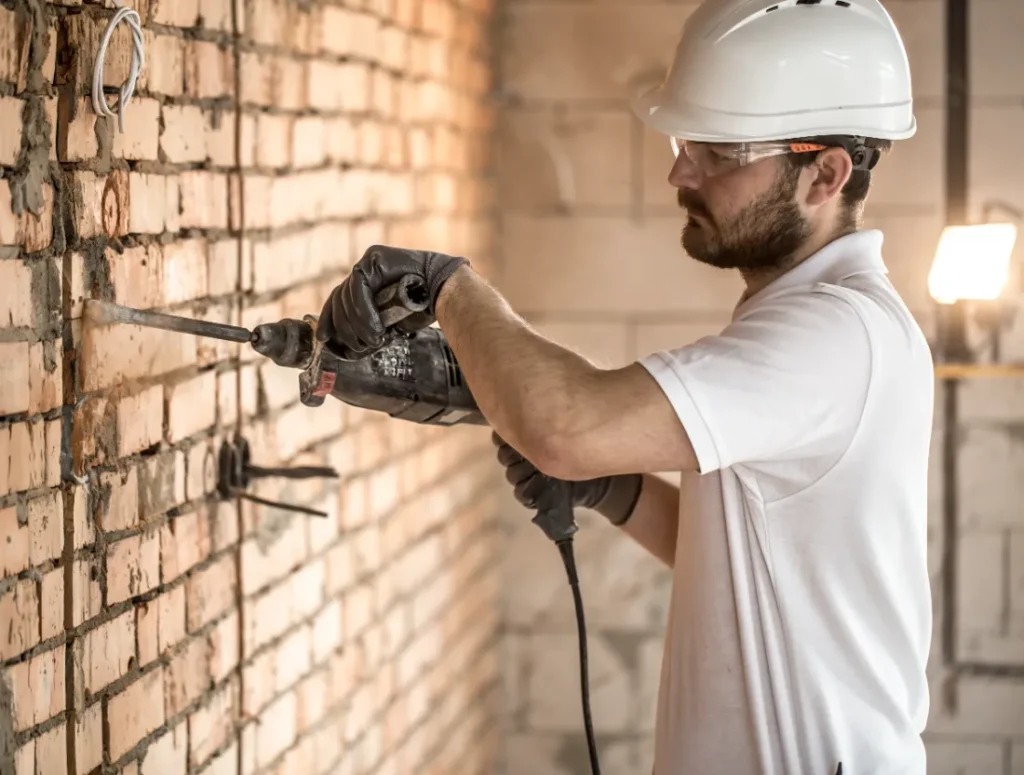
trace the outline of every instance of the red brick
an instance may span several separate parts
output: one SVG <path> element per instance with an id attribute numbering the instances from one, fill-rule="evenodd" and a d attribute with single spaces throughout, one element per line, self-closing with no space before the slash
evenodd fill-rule
<path id="1" fill-rule="evenodd" d="M 194 632 L 213 619 L 234 605 L 237 586 L 235 562 L 234 556 L 229 553 L 208 567 L 190 577 L 187 583 L 187 621 L 189 632 Z"/>
<path id="2" fill-rule="evenodd" d="M 305 541 L 301 523 L 293 520 L 273 542 L 248 541 L 243 544 L 241 553 L 242 573 L 242 592 L 248 595 L 283 577 L 300 564 L 305 556 Z"/>
<path id="3" fill-rule="evenodd" d="M 116 170 L 105 176 L 98 176 L 94 173 L 82 170 L 71 173 L 74 208 L 73 213 L 78 236 L 82 239 L 103 235 L 120 237 L 129 234 L 130 198 L 130 179 L 128 173 L 122 170 Z"/>
<path id="4" fill-rule="evenodd" d="M 216 372 L 208 371 L 197 376 L 167 387 L 166 391 L 168 419 L 167 442 L 174 443 L 196 434 L 212 426 L 216 419 Z"/>
<path id="5" fill-rule="evenodd" d="M 342 109 L 346 103 L 342 87 L 344 75 L 344 66 L 338 63 L 319 60 L 312 60 L 309 64 L 307 75 L 309 102 L 310 107 L 319 111 L 336 111 Z"/>
<path id="6" fill-rule="evenodd" d="M 184 638 L 186 634 L 185 615 L 186 590 L 183 584 L 162 594 L 157 598 L 158 614 L 158 645 L 161 653 L 165 652 Z"/>
<path id="7" fill-rule="evenodd" d="M 203 125 L 204 138 L 203 143 L 206 153 L 206 157 L 214 166 L 233 167 L 235 162 L 236 145 L 235 141 L 236 127 L 236 114 L 232 111 L 218 111 L 205 113 Z"/>
<path id="8" fill-rule="evenodd" d="M 238 280 L 238 243 L 233 240 L 221 240 L 208 244 L 208 263 L 207 267 L 208 289 L 209 295 L 214 297 L 234 293 Z"/>
<path id="9" fill-rule="evenodd" d="M 163 385 L 156 385 L 133 395 L 122 398 L 117 404 L 117 420 L 118 454 L 122 457 L 138 453 L 159 443 L 163 433 Z"/>
<path id="10" fill-rule="evenodd" d="M 290 166 L 290 152 L 292 148 L 292 117 L 263 113 L 257 118 L 257 133 L 256 160 L 258 165 L 265 168 L 284 168 Z"/>
<path id="11" fill-rule="evenodd" d="M 74 541 L 74 546 L 76 550 L 93 543 L 95 539 L 95 530 L 93 521 L 88 509 L 88 498 L 84 486 L 79 485 L 72 487 L 71 491 L 73 519 Z"/>
<path id="12" fill-rule="evenodd" d="M 30 540 L 29 555 L 32 565 L 37 565 L 52 559 L 60 558 L 63 548 L 63 507 L 60 491 L 55 491 L 28 501 L 28 525 L 30 532 Z"/>
<path id="13" fill-rule="evenodd" d="M 140 517 L 144 520 L 148 520 L 185 502 L 185 458 L 181 450 L 154 456 L 146 461 L 139 469 Z"/>
<path id="14" fill-rule="evenodd" d="M 131 233 L 142 234 L 162 234 L 167 226 L 169 211 L 172 207 L 177 208 L 177 201 L 171 200 L 171 183 L 175 193 L 177 189 L 176 179 L 155 174 L 131 172 L 129 176 L 129 182 L 132 193 L 129 214 L 129 229 Z"/>
<path id="15" fill-rule="evenodd" d="M 0 628 L 0 660 L 6 660 L 14 657 L 35 646 L 40 640 L 39 600 L 36 582 L 30 579 L 22 579 L 6 592 L 0 595 L 0 621 L 7 622 L 6 626 Z"/>
<path id="16" fill-rule="evenodd" d="M 239 345 L 210 337 L 199 337 L 195 339 L 197 350 L 197 365 L 201 368 L 207 367 L 233 359 L 235 354 L 239 350 Z M 237 310 L 230 301 L 224 300 L 218 303 L 204 303 L 194 317 L 201 320 L 228 324 L 233 325 L 237 323 Z M 215 410 L 216 404 L 214 395 L 214 403 L 211 409 Z"/>
<path id="17" fill-rule="evenodd" d="M 245 3 L 245 28 L 251 40 L 271 46 L 282 44 L 286 38 L 288 25 L 291 21 L 287 12 L 287 6 L 280 0 L 263 0 L 263 3 Z"/>
<path id="18" fill-rule="evenodd" d="M 270 66 L 270 103 L 279 109 L 293 111 L 304 111 L 310 106 L 309 89 L 309 74 L 311 65 L 309 61 L 296 60 L 286 56 L 277 56 L 272 58 Z"/>
<path id="19" fill-rule="evenodd" d="M 190 762 L 196 767 L 203 763 L 220 747 L 227 741 L 233 730 L 233 724 L 239 702 L 238 697 L 238 687 L 236 681 L 230 681 L 213 692 L 206 700 L 202 706 L 188 716 Z"/>
<path id="20" fill-rule="evenodd" d="M 266 708 L 261 715 L 260 733 L 257 738 L 256 760 L 260 767 L 266 766 L 293 744 L 296 738 L 297 700 L 295 692 L 289 692 L 279 698 Z"/>
<path id="21" fill-rule="evenodd" d="M 242 689 L 242 712 L 247 715 L 255 716 L 264 707 L 275 694 L 275 683 L 274 668 L 277 656 L 273 650 L 268 650 L 257 656 L 243 668 Z"/>
<path id="22" fill-rule="evenodd" d="M 141 763 L 141 775 L 185 775 L 187 766 L 188 744 L 188 732 L 186 723 L 179 723 L 172 729 L 164 732 L 150 744 Z"/>
<path id="23" fill-rule="evenodd" d="M 160 148 L 166 161 L 173 163 L 196 162 L 204 161 L 207 157 L 206 140 L 206 119 L 201 108 L 188 105 L 166 105 L 163 109 L 163 128 L 160 135 Z"/>
<path id="24" fill-rule="evenodd" d="M 201 26 L 208 29 L 224 31 L 232 31 L 232 0 L 199 0 L 199 14 Z"/>
<path id="25" fill-rule="evenodd" d="M 217 624 L 209 636 L 210 654 L 210 672 L 212 680 L 217 683 L 227 678 L 239 663 L 240 655 L 239 630 L 239 616 L 237 612 L 232 612 L 229 616 Z"/>
<path id="26" fill-rule="evenodd" d="M 44 641 L 57 636 L 63 632 L 64 618 L 64 569 L 59 567 L 44 575 L 40 583 L 41 631 L 41 637 Z"/>
<path id="27" fill-rule="evenodd" d="M 185 89 L 188 96 L 202 99 L 209 98 L 216 98 L 233 95 L 233 60 L 230 50 L 208 41 L 190 40 L 185 43 Z"/>
<path id="28" fill-rule="evenodd" d="M 113 133 L 113 141 L 111 150 L 113 157 L 134 160 L 157 160 L 160 141 L 160 103 L 155 99 L 135 97 L 124 112 L 124 133 L 120 133 L 116 118 L 107 118 Z"/>
<path id="29" fill-rule="evenodd" d="M 22 139 L 22 118 L 25 101 L 11 97 L 0 97 L 0 165 L 9 166 L 14 166 L 20 151 Z"/>
<path id="30" fill-rule="evenodd" d="M 91 694 L 95 694 L 130 671 L 136 652 L 135 612 L 130 610 L 84 634 L 76 643 L 78 651 L 75 656 L 84 684 L 84 689 Z"/>
<path id="31" fill-rule="evenodd" d="M 29 344 L 25 342 L 0 342 L 0 414 L 17 414 L 28 411 L 30 403 L 30 385 Z"/>
<path id="32" fill-rule="evenodd" d="M 349 117 L 341 117 L 328 120 L 325 139 L 326 145 L 325 149 L 330 160 L 336 162 L 351 162 L 355 160 L 357 153 L 357 134 Z"/>
<path id="33" fill-rule="evenodd" d="M 217 454 L 212 446 L 205 444 L 197 444 L 188 450 L 186 461 L 186 499 L 191 501 L 200 499 L 216 491 L 217 485 Z M 214 408 L 217 402 L 213 402 Z"/>
<path id="34" fill-rule="evenodd" d="M 168 719 L 183 711 L 202 696 L 209 687 L 210 682 L 209 663 L 209 646 L 205 639 L 199 638 L 193 640 L 173 658 L 168 666 L 165 684 L 166 692 L 164 696 L 166 708 L 165 712 Z"/>
<path id="35" fill-rule="evenodd" d="M 198 170 L 182 172 L 179 180 L 182 208 L 179 225 L 184 228 L 228 228 L 228 175 Z"/>
<path id="36" fill-rule="evenodd" d="M 31 566 L 29 556 L 29 528 L 19 523 L 17 509 L 14 505 L 0 510 L 0 536 L 2 536 L 2 551 L 0 551 L 0 577 L 6 577 L 15 575 Z"/>
<path id="37" fill-rule="evenodd" d="M 303 626 L 290 631 L 277 647 L 275 661 L 275 692 L 281 692 L 295 685 L 303 675 L 309 672 L 311 665 L 311 631 L 309 627 Z"/>
<path id="38" fill-rule="evenodd" d="M 15 215 L 12 210 L 12 200 L 9 185 L 4 184 L 0 186 L 0 245 L 19 246 L 23 243 L 20 233 L 20 216 Z"/>
<path id="39" fill-rule="evenodd" d="M 159 608 L 157 599 L 139 603 L 135 609 L 137 640 L 138 644 L 139 666 L 144 667 L 155 660 L 160 655 L 159 642 Z"/>
<path id="40" fill-rule="evenodd" d="M 30 415 L 49 411 L 62 405 L 62 371 L 59 360 L 59 354 L 63 347 L 61 341 L 55 342 L 39 342 L 32 345 L 29 352 L 29 377 L 30 399 L 28 410 Z"/>
<path id="41" fill-rule="evenodd" d="M 341 646 L 343 635 L 342 622 L 343 618 L 341 600 L 333 600 L 327 604 L 317 616 L 313 623 L 312 642 L 314 663 L 319 664 L 323 662 L 335 651 Z"/>
<path id="42" fill-rule="evenodd" d="M 9 489 L 13 492 L 19 492 L 44 486 L 46 478 L 46 452 L 45 423 L 39 421 L 18 423 L 10 426 L 10 464 L 8 476 Z"/>
<path id="43" fill-rule="evenodd" d="M 207 296 L 207 247 L 205 242 L 198 240 L 189 240 L 165 246 L 162 266 L 164 302 L 168 305 L 173 305 Z"/>
<path id="44" fill-rule="evenodd" d="M 38 655 L 30 660 L 13 665 L 7 668 L 14 708 L 14 731 L 17 733 L 46 721 L 58 714 L 65 708 L 65 647 L 62 645 Z"/>
<path id="45" fill-rule="evenodd" d="M 178 96 L 184 93 L 185 70 L 184 65 L 185 41 L 180 37 L 173 35 L 156 33 L 146 28 L 144 35 L 146 58 L 146 65 L 140 74 L 138 85 L 156 94 Z M 162 0 L 162 4 L 166 6 L 175 6 L 174 0 Z"/>
<path id="46" fill-rule="evenodd" d="M 142 534 L 126 538 L 109 545 L 107 551 L 107 604 L 114 604 L 145 593 L 159 585 L 159 564 L 160 558 L 159 533 L 148 531 Z"/>
<path id="47" fill-rule="evenodd" d="M 49 775 L 67 775 L 67 754 L 66 729 L 65 725 L 59 725 L 40 735 L 35 741 L 35 757 L 37 772 Z"/>
<path id="48" fill-rule="evenodd" d="M 29 326 L 33 325 L 32 273 L 27 264 L 19 260 L 0 260 L 0 287 L 4 288 L 3 297 L 0 301 L 0 327 L 12 327 Z"/>
<path id="49" fill-rule="evenodd" d="M 342 65 L 337 73 L 340 80 L 338 87 L 341 91 L 342 99 L 342 109 L 358 113 L 371 109 L 371 85 L 370 70 L 368 64 L 357 62 L 350 62 Z"/>
<path id="50" fill-rule="evenodd" d="M 171 26 L 186 27 L 192 27 L 196 26 L 200 10 L 200 0 L 150 0 L 150 21 Z"/>
<path id="51" fill-rule="evenodd" d="M 241 92 L 243 103 L 249 105 L 268 106 L 272 104 L 273 75 L 272 57 L 264 53 L 254 52 L 242 52 L 241 63 L 242 67 Z"/>
<path id="52" fill-rule="evenodd" d="M 135 246 L 120 253 L 109 247 L 106 254 L 116 302 L 123 305 L 139 308 L 149 308 L 163 305 L 162 262 L 162 247 L 158 244 Z"/>
<path id="53" fill-rule="evenodd" d="M 99 560 L 86 559 L 74 561 L 74 580 L 72 592 L 72 625 L 76 627 L 81 624 L 99 615 L 102 609 L 102 591 L 99 584 L 100 573 Z"/>
<path id="54" fill-rule="evenodd" d="M 97 702 L 78 714 L 75 724 L 76 732 L 75 741 L 76 763 L 79 772 L 91 772 L 102 764 L 103 742 L 102 733 L 102 703 Z"/>
<path id="55" fill-rule="evenodd" d="M 132 748 L 144 737 L 156 729 L 164 723 L 164 704 L 156 700 L 164 696 L 164 673 L 161 667 L 141 677 L 121 692 L 108 700 L 106 706 L 106 718 L 109 731 L 109 754 L 111 759 L 116 761 Z"/>
<path id="56" fill-rule="evenodd" d="M 60 485 L 62 476 L 61 461 L 63 438 L 63 421 L 59 419 L 45 421 L 44 426 L 45 464 L 46 477 L 43 485 L 47 487 L 56 487 Z"/>
<path id="57" fill-rule="evenodd" d="M 137 525 L 139 512 L 139 491 L 137 470 L 133 467 L 123 471 L 105 472 L 99 475 L 100 491 L 100 507 L 97 511 L 97 522 L 99 529 L 108 532 L 128 529 Z"/>
<path id="58" fill-rule="evenodd" d="M 21 72 L 27 63 L 23 63 L 23 59 L 27 58 L 28 50 L 19 45 L 20 39 L 25 36 L 19 35 L 19 23 L 14 11 L 0 6 L 0 80 L 16 84 L 21 80 Z"/>
<path id="59" fill-rule="evenodd" d="M 127 325 L 114 325 L 106 326 L 90 325 L 85 328 L 79 363 L 83 390 L 89 392 L 145 377 L 155 377 L 195 363 L 196 349 L 193 338 L 178 333 Z"/>
<path id="60" fill-rule="evenodd" d="M 354 638 L 361 634 L 370 623 L 373 617 L 373 589 L 364 584 L 350 590 L 345 596 L 343 605 L 344 617 L 343 629 L 347 638 Z"/>

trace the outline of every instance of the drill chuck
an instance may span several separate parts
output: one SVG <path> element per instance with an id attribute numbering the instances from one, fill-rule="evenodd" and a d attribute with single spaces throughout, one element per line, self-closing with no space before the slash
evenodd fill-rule
<path id="1" fill-rule="evenodd" d="M 304 368 L 309 362 L 314 351 L 313 329 L 307 322 L 293 319 L 284 319 L 277 322 L 257 325 L 253 331 L 250 343 L 254 350 L 280 366 L 292 368 Z"/>

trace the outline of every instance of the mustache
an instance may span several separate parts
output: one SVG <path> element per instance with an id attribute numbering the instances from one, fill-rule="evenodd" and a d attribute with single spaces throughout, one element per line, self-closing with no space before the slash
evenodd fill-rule
<path id="1" fill-rule="evenodd" d="M 679 188 L 677 191 L 677 201 L 680 207 L 685 209 L 692 213 L 702 215 L 706 217 L 710 217 L 710 215 L 702 203 L 692 193 Z"/>

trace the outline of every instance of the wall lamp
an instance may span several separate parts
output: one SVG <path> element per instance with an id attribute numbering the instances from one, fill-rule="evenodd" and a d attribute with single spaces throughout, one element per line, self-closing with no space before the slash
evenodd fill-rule
<path id="1" fill-rule="evenodd" d="M 938 306 L 936 339 L 933 345 L 937 375 L 943 378 L 986 376 L 1024 376 L 1024 364 L 1001 363 L 1001 341 L 1003 333 L 1012 326 L 1018 310 L 1019 293 L 1006 291 L 1016 279 L 1012 259 L 1019 225 L 1024 219 L 1024 213 L 1002 202 L 989 202 L 982 207 L 982 223 L 947 226 L 942 233 L 928 279 L 929 293 Z M 997 212 L 1009 217 L 997 218 Z"/>

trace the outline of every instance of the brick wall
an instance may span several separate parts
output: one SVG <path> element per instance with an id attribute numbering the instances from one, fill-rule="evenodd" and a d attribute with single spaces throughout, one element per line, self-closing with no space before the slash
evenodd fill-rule
<path id="1" fill-rule="evenodd" d="M 500 285 L 516 307 L 544 333 L 607 366 L 623 365 L 658 348 L 689 342 L 725 324 L 741 288 L 737 277 L 687 260 L 677 244 L 682 220 L 667 178 L 672 159 L 668 142 L 633 118 L 624 99 L 634 89 L 662 76 L 691 3 L 614 1 L 593 3 L 508 0 L 501 18 L 501 84 L 503 109 L 498 148 L 502 269 Z M 943 599 L 941 403 L 937 406 L 931 523 L 936 622 L 932 664 L 933 711 L 927 734 L 931 774 L 1018 775 L 1024 772 L 1024 534 L 1016 465 L 1022 456 L 1019 426 L 1024 414 L 1020 383 L 982 381 L 964 386 L 964 435 L 960 450 L 960 535 L 954 553 L 959 571 L 955 601 Z M 649 772 L 654 708 L 670 579 L 666 571 L 597 518 L 582 513 L 578 558 L 591 638 L 593 705 L 605 773 Z M 503 598 L 509 626 L 504 675 L 509 694 L 509 775 L 564 775 L 585 770 L 587 759 L 579 711 L 575 629 L 560 564 L 539 550 L 527 514 L 505 495 L 501 512 L 512 541 L 505 553 L 510 581 Z M 889 274 L 930 335 L 934 325 L 926 278 L 943 221 L 944 107 L 944 4 L 938 0 L 888 0 L 887 6 L 904 36 L 913 69 L 920 132 L 884 162 L 876 174 L 865 226 L 884 228 Z M 1015 148 L 1022 113 L 1019 48 L 1006 43 L 1024 21 L 1020 4 L 1007 0 L 977 0 L 971 3 L 972 89 L 970 178 L 972 214 L 993 197 L 1024 208 L 1023 172 Z M 959 658 L 976 666 L 958 670 L 944 662 L 940 640 L 947 612 L 955 612 Z M 1019 358 L 1021 337 L 1008 341 L 1005 357 Z"/>
<path id="2" fill-rule="evenodd" d="M 486 142 L 494 116 L 484 97 L 490 78 L 487 0 L 352 0 L 346 3 L 263 0 L 141 0 L 146 62 L 120 134 L 114 120 L 95 117 L 90 94 L 98 43 L 114 10 L 109 2 L 17 0 L 0 4 L 0 501 L 0 770 L 4 775 L 340 773 L 490 773 L 497 746 L 498 634 L 495 503 L 489 439 L 478 431 L 433 431 L 333 403 L 313 411 L 297 403 L 297 376 L 231 344 L 130 327 L 97 327 L 83 321 L 83 299 L 98 298 L 248 326 L 314 312 L 362 249 L 378 240 L 465 252 L 489 273 L 492 240 Z M 322 519 L 216 495 L 216 451 L 239 432 L 252 442 L 256 464 L 332 464 L 340 480 L 259 480 L 250 493 L 328 511 Z M 107 52 L 104 84 L 118 88 L 128 76 L 133 44 L 128 26 L 120 25 Z"/>

